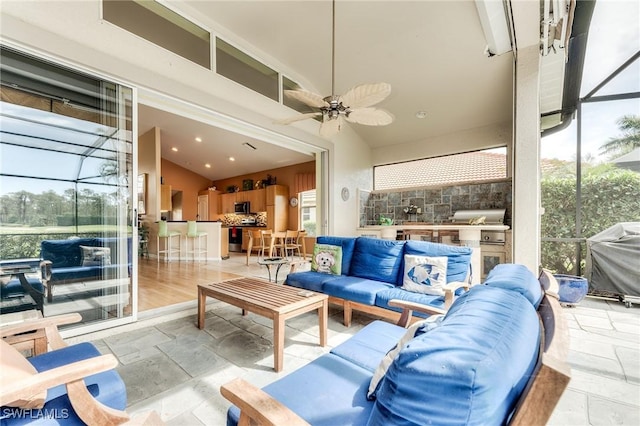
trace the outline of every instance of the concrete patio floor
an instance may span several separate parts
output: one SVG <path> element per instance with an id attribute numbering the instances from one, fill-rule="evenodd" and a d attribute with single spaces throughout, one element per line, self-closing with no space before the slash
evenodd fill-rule
<path id="1" fill-rule="evenodd" d="M 114 329 L 68 339 L 72 342 L 89 340 L 94 342 L 102 353 L 113 353 L 122 364 L 117 369 L 126 383 L 130 415 L 154 409 L 168 425 L 224 425 L 229 404 L 219 393 L 219 386 L 237 377 L 241 377 L 255 385 L 261 387 L 295 370 L 341 343 L 376 318 L 355 312 L 352 326 L 346 329 L 342 324 L 342 311 L 331 307 L 328 328 L 328 346 L 323 348 L 318 345 L 318 320 L 314 312 L 286 321 L 284 369 L 280 374 L 273 371 L 272 325 L 270 320 L 253 314 L 243 317 L 239 309 L 218 301 L 211 301 L 207 307 L 205 329 L 196 328 L 196 301 L 176 312 L 171 312 Z M 626 307 L 621 302 L 588 297 L 575 307 L 564 307 L 564 312 L 570 328 L 571 342 L 569 360 L 572 370 L 572 379 L 550 420 L 549 425 L 640 425 L 640 306 Z M 260 275 L 267 272 L 254 268 L 251 274 Z"/>

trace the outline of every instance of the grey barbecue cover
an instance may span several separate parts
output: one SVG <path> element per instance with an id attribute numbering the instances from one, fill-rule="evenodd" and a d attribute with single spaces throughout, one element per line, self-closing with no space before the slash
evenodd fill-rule
<path id="1" fill-rule="evenodd" d="M 587 239 L 587 254 L 585 275 L 589 283 L 590 291 L 606 291 L 618 294 L 639 297 L 640 293 L 640 222 L 621 222 Z"/>

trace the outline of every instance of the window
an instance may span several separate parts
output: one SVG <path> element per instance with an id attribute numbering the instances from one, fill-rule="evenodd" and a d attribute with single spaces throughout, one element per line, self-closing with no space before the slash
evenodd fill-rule
<path id="1" fill-rule="evenodd" d="M 506 147 L 498 148 L 411 161 L 374 167 L 374 189 L 379 190 L 431 186 L 439 186 L 458 183 L 502 179 L 507 177 L 507 157 Z"/>
<path id="2" fill-rule="evenodd" d="M 308 236 L 316 236 L 316 190 L 303 191 L 299 194 L 300 216 L 299 221 L 302 225 L 302 229 L 306 231 Z"/>

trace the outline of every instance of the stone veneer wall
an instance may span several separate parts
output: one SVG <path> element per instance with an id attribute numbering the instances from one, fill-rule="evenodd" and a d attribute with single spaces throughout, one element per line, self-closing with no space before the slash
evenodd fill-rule
<path id="1" fill-rule="evenodd" d="M 378 225 L 378 220 L 381 215 L 392 218 L 396 226 L 409 222 L 446 223 L 457 210 L 506 208 L 505 224 L 510 226 L 512 215 L 512 183 L 511 178 L 479 183 L 469 183 L 441 186 L 380 191 L 362 191 L 360 199 L 360 215 L 359 222 L 360 226 L 371 225 Z M 422 209 L 422 213 L 409 215 L 402 210 L 410 205 L 414 205 Z"/>

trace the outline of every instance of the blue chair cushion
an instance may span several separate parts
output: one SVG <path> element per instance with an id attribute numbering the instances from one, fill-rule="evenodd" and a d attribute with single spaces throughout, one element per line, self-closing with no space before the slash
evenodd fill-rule
<path id="1" fill-rule="evenodd" d="M 46 402 L 42 410 L 25 410 L 3 407 L 1 412 L 2 416 L 1 424 L 9 426 L 30 424 L 47 425 L 85 425 L 82 421 L 78 418 L 66 394 L 66 388 L 63 384 L 47 390 Z M 123 411 L 126 407 L 126 389 L 123 381 L 114 369 L 104 372 L 89 376 L 84 380 L 90 393 L 100 402 L 109 407 Z M 85 342 L 42 354 L 28 359 L 38 372 L 42 372 L 78 361 L 95 357 L 101 355 L 94 345 Z"/>
<path id="2" fill-rule="evenodd" d="M 399 277 L 402 273 L 404 241 L 387 240 L 362 237 L 357 237 L 352 262 L 350 275 L 362 278 L 394 284 L 398 283 Z"/>
<path id="3" fill-rule="evenodd" d="M 437 257 L 447 256 L 447 283 L 455 281 L 459 281 L 463 282 L 468 274 L 471 261 L 472 249 L 468 247 L 460 247 L 423 241 L 409 240 L 404 246 L 404 254 Z M 402 285 L 402 275 L 398 284 Z"/>
<path id="4" fill-rule="evenodd" d="M 366 400 L 366 392 L 372 376 L 371 372 L 351 363 L 333 354 L 326 354 L 262 389 L 277 400 L 282 402 L 290 409 L 314 426 L 359 425 L 364 425 L 369 417 L 373 403 Z M 239 414 L 237 407 L 233 406 L 227 411 L 227 426 L 233 426 L 237 425 Z"/>
<path id="5" fill-rule="evenodd" d="M 334 245 L 342 247 L 342 256 L 341 275 L 351 275 L 350 267 L 352 260 L 356 239 L 355 238 L 349 237 L 323 236 L 319 236 L 317 239 L 317 244 L 325 244 Z"/>
<path id="6" fill-rule="evenodd" d="M 517 401 L 536 365 L 541 330 L 537 313 L 529 301 L 517 292 L 486 286 L 476 286 L 455 301 L 440 326 L 411 340 L 390 366 L 380 385 L 369 425 L 409 424 L 468 425 L 504 424 L 511 415 Z"/>
<path id="7" fill-rule="evenodd" d="M 97 238 L 76 238 L 78 239 L 54 240 L 43 240 L 41 243 L 41 255 L 42 259 L 52 261 L 52 268 L 77 267 L 82 265 L 83 257 L 80 245 L 87 246 L 99 246 Z"/>
<path id="8" fill-rule="evenodd" d="M 534 275 L 526 266 L 519 264 L 498 264 L 489 273 L 484 283 L 488 286 L 502 288 L 518 292 L 527 298 L 532 305 L 537 309 L 543 297 L 542 289 L 539 281 Z"/>
<path id="9" fill-rule="evenodd" d="M 331 353 L 357 365 L 373 373 L 386 353 L 395 346 L 398 341 L 405 333 L 406 329 L 396 325 L 382 321 L 374 321 L 366 326 L 346 341 L 331 350 Z"/>
<path id="10" fill-rule="evenodd" d="M 335 279 L 326 281 L 322 285 L 322 292 L 328 295 L 355 302 L 362 303 L 368 305 L 374 305 L 376 299 L 376 295 L 379 291 L 391 288 L 394 286 L 386 282 L 377 281 L 356 276 L 340 276 Z"/>
<path id="11" fill-rule="evenodd" d="M 7 282 L 7 284 L 0 286 L 0 295 L 2 299 L 14 297 L 19 297 L 25 295 L 25 291 L 20 283 L 19 279 L 15 278 Z M 44 291 L 44 287 L 40 279 L 36 277 L 27 277 L 27 280 L 32 287 L 41 293 L 45 292 Z"/>

